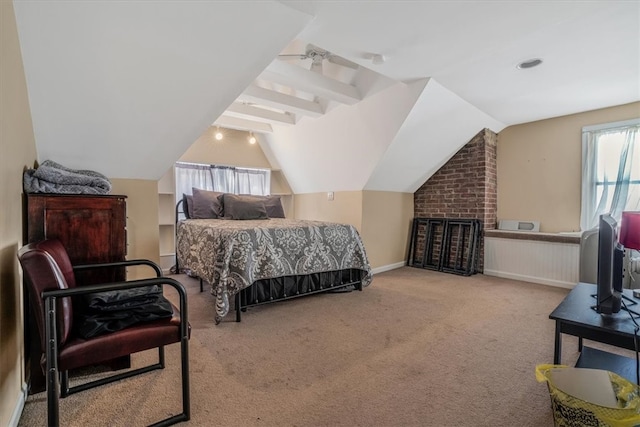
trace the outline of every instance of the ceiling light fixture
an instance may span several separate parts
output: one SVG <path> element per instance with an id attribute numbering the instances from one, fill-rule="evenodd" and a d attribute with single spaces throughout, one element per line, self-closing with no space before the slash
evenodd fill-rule
<path id="1" fill-rule="evenodd" d="M 256 139 L 252 132 L 249 132 L 249 136 L 248 140 L 250 144 L 255 144 L 257 140 Z"/>
<path id="2" fill-rule="evenodd" d="M 217 126 L 216 129 L 215 135 L 215 139 L 219 141 L 222 140 L 224 135 L 223 134 L 220 130 L 219 126 Z"/>
<path id="3" fill-rule="evenodd" d="M 519 69 L 528 69 L 533 68 L 539 65 L 543 62 L 542 60 L 538 58 L 533 58 L 535 59 L 530 59 L 522 62 L 517 65 L 518 70 Z"/>

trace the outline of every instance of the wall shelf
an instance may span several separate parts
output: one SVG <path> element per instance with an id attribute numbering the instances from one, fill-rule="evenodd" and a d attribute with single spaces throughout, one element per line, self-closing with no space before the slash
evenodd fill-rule
<path id="1" fill-rule="evenodd" d="M 158 211 L 159 233 L 159 252 L 160 266 L 165 274 L 170 273 L 170 270 L 175 264 L 175 193 L 174 170 L 172 166 L 163 177 L 158 182 Z"/>

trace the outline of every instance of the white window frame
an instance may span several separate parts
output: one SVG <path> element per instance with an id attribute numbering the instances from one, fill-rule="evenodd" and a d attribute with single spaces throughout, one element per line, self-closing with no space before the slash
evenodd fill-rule
<path id="1" fill-rule="evenodd" d="M 621 216 L 621 212 L 625 210 L 640 210 L 640 202 L 640 144 L 639 139 L 640 129 L 640 118 L 629 120 L 583 127 L 582 132 L 582 192 L 580 225 L 583 232 L 597 227 L 599 216 L 604 213 L 610 213 L 618 222 Z M 627 156 L 623 158 L 621 153 L 620 161 L 624 164 L 624 174 L 617 170 L 607 177 L 605 182 L 598 177 L 598 150 L 603 150 L 601 138 L 626 130 L 631 130 L 626 134 L 628 146 Z M 599 187 L 607 189 L 599 192 Z M 600 197 L 599 193 L 603 193 L 605 197 Z"/>

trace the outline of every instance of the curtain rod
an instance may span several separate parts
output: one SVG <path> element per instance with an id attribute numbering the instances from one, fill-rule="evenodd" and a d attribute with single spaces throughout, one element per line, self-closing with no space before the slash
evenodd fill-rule
<path id="1" fill-rule="evenodd" d="M 189 167 L 189 166 L 202 167 L 212 168 L 225 169 L 236 169 L 235 167 L 231 166 L 225 166 L 210 164 L 205 164 L 189 162 L 176 162 L 176 166 L 180 167 L 184 166 Z"/>
<path id="2" fill-rule="evenodd" d="M 189 162 L 176 162 L 175 165 L 179 167 L 184 166 L 190 167 L 189 166 L 205 167 L 223 169 L 243 170 L 250 171 L 267 171 L 271 172 L 271 169 L 267 168 L 250 168 L 244 167 L 228 166 L 209 164 L 204 164 Z"/>

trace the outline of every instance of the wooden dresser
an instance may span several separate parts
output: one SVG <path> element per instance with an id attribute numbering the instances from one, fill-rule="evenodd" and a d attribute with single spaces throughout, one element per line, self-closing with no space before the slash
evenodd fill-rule
<path id="1" fill-rule="evenodd" d="M 108 195 L 100 196 L 84 195 L 28 194 L 26 198 L 26 231 L 25 242 L 29 243 L 45 239 L 55 238 L 60 240 L 67 250 L 73 265 L 120 261 L 126 260 L 126 196 L 118 195 Z M 94 277 L 94 279 L 102 282 L 111 281 L 112 277 Z M 120 278 L 124 280 L 124 269 Z"/>
<path id="2" fill-rule="evenodd" d="M 126 259 L 126 195 L 75 195 L 53 194 L 25 194 L 24 243 L 29 243 L 52 238 L 59 239 L 67 249 L 72 265 L 77 265 L 121 261 Z M 44 389 L 44 380 L 39 366 L 41 354 L 38 342 L 38 331 L 29 315 L 24 323 L 31 326 L 25 330 L 26 355 L 29 354 L 26 371 L 30 385 L 30 394 Z M 83 285 L 119 281 L 124 281 L 126 277 L 126 268 L 118 268 L 76 273 L 77 285 Z M 114 365 L 114 367 L 124 367 L 128 362 L 128 358 Z M 25 303 L 25 313 L 29 313 L 30 306 Z M 34 369 L 30 369 L 30 360 L 34 361 Z M 25 301 L 27 294 L 25 289 Z"/>

